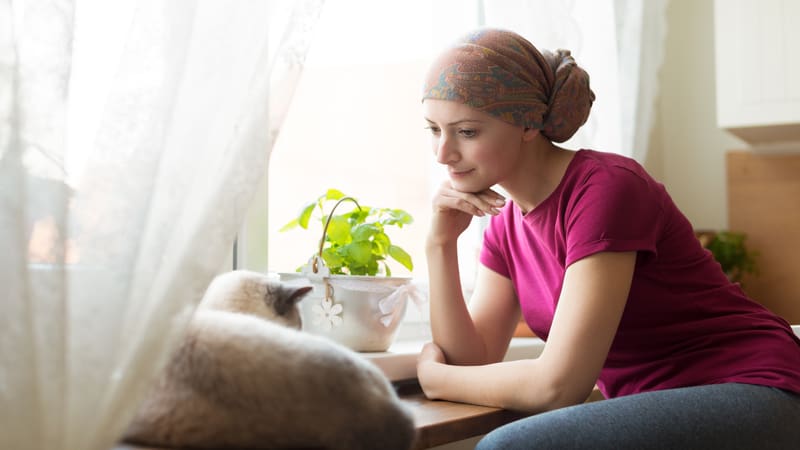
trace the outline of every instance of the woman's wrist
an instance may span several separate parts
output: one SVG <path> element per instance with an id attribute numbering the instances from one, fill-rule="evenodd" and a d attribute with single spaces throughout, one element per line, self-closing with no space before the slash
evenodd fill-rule
<path id="1" fill-rule="evenodd" d="M 427 253 L 429 254 L 433 252 L 456 248 L 457 244 L 457 237 L 455 238 L 441 237 L 432 235 L 428 235 L 426 239 L 425 248 Z"/>

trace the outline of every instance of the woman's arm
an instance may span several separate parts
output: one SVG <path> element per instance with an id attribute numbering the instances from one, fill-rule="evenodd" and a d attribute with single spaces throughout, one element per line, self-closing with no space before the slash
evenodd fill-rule
<path id="1" fill-rule="evenodd" d="M 428 260 L 431 327 L 434 342 L 440 347 L 452 364 L 484 364 L 502 359 L 519 315 L 513 288 L 509 280 L 481 267 L 470 304 L 471 311 L 466 307 L 459 276 L 457 249 L 457 238 L 467 227 L 473 216 L 499 213 L 498 207 L 502 202 L 502 197 L 491 191 L 474 194 L 458 192 L 445 182 L 434 198 L 433 219 L 426 245 L 426 255 Z"/>
<path id="2" fill-rule="evenodd" d="M 520 316 L 519 308 L 511 281 L 483 266 L 479 266 L 474 290 L 468 308 L 461 293 L 455 249 L 428 249 L 429 270 L 438 272 L 430 275 L 430 312 L 433 340 L 435 344 L 441 348 L 451 364 L 464 365 L 487 364 L 502 360 Z"/>
<path id="3" fill-rule="evenodd" d="M 477 366 L 457 366 L 446 364 L 444 356 L 435 346 L 428 346 L 419 358 L 418 377 L 427 397 L 535 412 L 543 411 L 580 403 L 588 397 L 600 372 L 614 338 L 629 292 L 636 259 L 636 252 L 615 253 L 605 252 L 587 257 L 574 263 L 567 269 L 561 294 L 544 351 L 537 359 L 506 362 Z"/>

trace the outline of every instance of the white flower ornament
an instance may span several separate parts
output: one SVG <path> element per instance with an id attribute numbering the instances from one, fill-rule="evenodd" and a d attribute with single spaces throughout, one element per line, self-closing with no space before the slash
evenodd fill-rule
<path id="1" fill-rule="evenodd" d="M 330 331 L 332 327 L 337 327 L 342 325 L 343 321 L 342 317 L 339 315 L 343 312 L 343 308 L 341 304 L 335 304 L 329 299 L 325 299 L 317 305 L 313 305 L 312 310 L 315 316 L 313 320 L 314 325 L 321 326 L 326 331 Z"/>

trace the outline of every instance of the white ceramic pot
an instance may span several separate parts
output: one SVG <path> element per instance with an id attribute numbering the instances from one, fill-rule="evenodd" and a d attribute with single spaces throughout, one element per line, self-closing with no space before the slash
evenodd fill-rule
<path id="1" fill-rule="evenodd" d="M 325 336 L 356 351 L 367 352 L 375 352 L 386 351 L 394 340 L 399 325 L 405 313 L 409 297 L 418 295 L 416 288 L 407 277 L 358 276 L 342 275 L 326 275 L 318 277 L 310 276 L 306 273 L 279 273 L 281 281 L 292 283 L 310 283 L 314 288 L 300 303 L 303 330 L 316 334 Z"/>

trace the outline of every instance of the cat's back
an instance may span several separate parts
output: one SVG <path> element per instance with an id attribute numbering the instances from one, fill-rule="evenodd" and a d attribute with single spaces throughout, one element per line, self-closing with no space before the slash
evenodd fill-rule
<path id="1" fill-rule="evenodd" d="M 212 443 L 217 446 L 326 446 L 330 448 L 408 448 L 413 438 L 413 423 L 408 412 L 399 401 L 390 384 L 378 369 L 354 352 L 326 339 L 291 329 L 251 315 L 224 311 L 200 310 L 195 315 L 184 338 L 153 394 L 148 399 L 139 416 L 144 428 L 160 428 L 160 444 L 203 446 Z"/>

